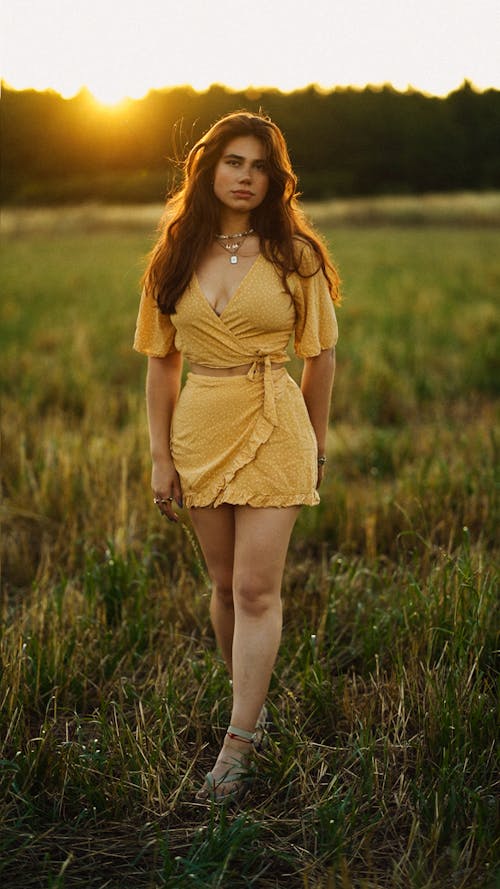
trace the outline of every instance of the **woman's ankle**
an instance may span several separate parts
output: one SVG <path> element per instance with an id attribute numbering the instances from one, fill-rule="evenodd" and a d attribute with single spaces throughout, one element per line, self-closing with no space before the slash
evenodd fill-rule
<path id="1" fill-rule="evenodd" d="M 223 744 L 223 748 L 246 756 L 250 754 L 253 746 L 246 741 L 233 736 L 230 736 L 226 733 Z"/>

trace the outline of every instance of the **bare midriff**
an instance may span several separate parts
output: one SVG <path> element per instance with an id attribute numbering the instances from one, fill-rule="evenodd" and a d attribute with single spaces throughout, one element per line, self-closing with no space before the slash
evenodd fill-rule
<path id="1" fill-rule="evenodd" d="M 232 367 L 219 368 L 206 366 L 200 364 L 192 363 L 190 365 L 190 371 L 196 374 L 218 377 L 243 375 L 247 374 L 253 366 L 253 363 L 249 363 Z M 271 363 L 271 370 L 277 370 L 283 367 L 283 364 L 277 363 Z M 257 366 L 257 371 L 263 371 L 265 367 L 261 366 Z"/>

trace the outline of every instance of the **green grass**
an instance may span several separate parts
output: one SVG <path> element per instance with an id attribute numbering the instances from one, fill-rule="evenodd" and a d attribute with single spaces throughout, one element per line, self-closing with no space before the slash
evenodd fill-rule
<path id="1" fill-rule="evenodd" d="M 138 298 L 137 281 L 151 235 L 143 231 L 80 229 L 14 234 L 4 240 L 1 340 L 3 375 L 3 568 L 0 712 L 0 878 L 4 887 L 90 889 L 215 887 L 273 889 L 492 889 L 496 885 L 498 793 L 494 740 L 497 721 L 497 447 L 498 323 L 494 312 L 500 277 L 495 229 L 362 227 L 327 231 L 347 291 L 340 317 L 338 371 L 329 441 L 329 469 L 320 507 L 303 511 L 294 533 L 284 581 L 285 632 L 270 696 L 273 727 L 268 748 L 257 760 L 258 777 L 246 808 L 232 815 L 191 806 L 192 795 L 213 759 L 229 716 L 230 692 L 208 623 L 208 591 L 198 554 L 185 527 L 162 524 L 151 503 L 143 389 L 145 361 L 130 350 Z"/>

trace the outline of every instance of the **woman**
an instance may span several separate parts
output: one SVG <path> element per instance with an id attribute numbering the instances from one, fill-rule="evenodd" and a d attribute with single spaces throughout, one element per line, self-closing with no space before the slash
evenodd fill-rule
<path id="1" fill-rule="evenodd" d="M 212 584 L 210 613 L 215 635 L 233 684 L 232 720 L 215 764 L 196 797 L 220 802 L 240 798 L 246 786 L 245 775 L 253 747 L 261 740 L 266 716 L 265 700 L 280 641 L 282 624 L 281 583 L 290 534 L 302 504 L 316 505 L 326 460 L 325 449 L 337 333 L 334 304 L 338 296 L 338 278 L 322 244 L 298 209 L 295 180 L 283 135 L 266 116 L 240 112 L 222 117 L 192 149 L 185 164 L 183 185 L 168 203 L 161 233 L 146 270 L 134 346 L 148 356 L 147 395 L 154 502 L 165 518 L 178 521 L 173 504 L 187 507 L 205 559 Z M 287 344 L 293 333 L 296 353 L 305 360 L 300 390 L 285 370 Z M 180 393 L 182 356 L 190 363 L 186 383 Z"/>

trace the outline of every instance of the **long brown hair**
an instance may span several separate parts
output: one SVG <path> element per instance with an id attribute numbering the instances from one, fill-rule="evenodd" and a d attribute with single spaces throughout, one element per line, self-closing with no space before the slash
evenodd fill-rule
<path id="1" fill-rule="evenodd" d="M 215 168 L 227 144 L 239 136 L 253 136 L 260 140 L 265 149 L 269 186 L 263 202 L 252 211 L 250 225 L 259 234 L 262 253 L 280 269 L 284 288 L 290 292 L 286 277 L 293 271 L 308 277 L 321 267 L 326 277 L 333 299 L 339 302 L 339 277 L 321 240 L 308 223 L 297 201 L 297 178 L 293 172 L 285 140 L 279 128 L 265 115 L 240 111 L 223 116 L 191 149 L 183 165 L 183 183 L 167 202 L 158 240 L 151 253 L 143 280 L 144 287 L 152 293 L 162 313 L 173 314 L 178 300 L 185 290 L 204 252 L 219 229 L 219 206 L 213 190 Z M 307 272 L 301 269 L 303 251 L 297 238 L 310 244 L 319 261 L 311 274 L 309 261 Z"/>

